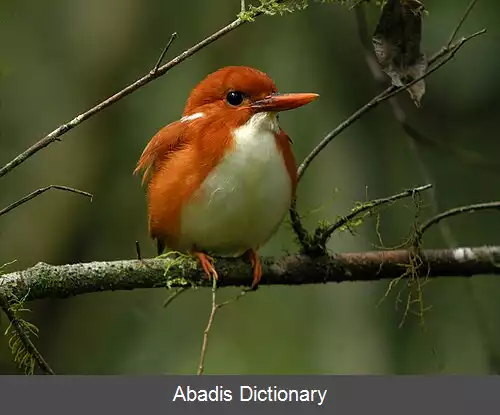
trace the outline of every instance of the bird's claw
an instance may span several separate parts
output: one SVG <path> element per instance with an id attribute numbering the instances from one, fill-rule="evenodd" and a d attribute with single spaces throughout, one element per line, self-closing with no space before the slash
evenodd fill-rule
<path id="1" fill-rule="evenodd" d="M 203 253 L 195 253 L 199 260 L 203 269 L 205 272 L 209 281 L 210 281 L 212 277 L 217 281 L 219 280 L 218 275 L 213 264 L 213 259 L 207 255 Z"/>
<path id="2" fill-rule="evenodd" d="M 262 270 L 262 264 L 259 256 L 256 251 L 252 249 L 248 251 L 248 254 L 250 258 L 251 265 L 253 269 L 253 280 L 251 286 L 251 290 L 255 290 L 257 287 L 261 279 L 263 273 Z"/>

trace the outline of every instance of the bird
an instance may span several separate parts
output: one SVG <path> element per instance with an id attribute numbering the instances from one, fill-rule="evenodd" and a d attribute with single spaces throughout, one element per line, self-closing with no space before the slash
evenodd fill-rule
<path id="1" fill-rule="evenodd" d="M 162 254 L 165 247 L 197 257 L 208 279 L 218 279 L 213 257 L 247 257 L 253 267 L 251 288 L 256 288 L 262 276 L 262 264 L 257 250 L 269 240 L 281 224 L 294 199 L 297 185 L 297 169 L 290 138 L 280 127 L 278 116 L 280 112 L 300 107 L 313 101 L 320 95 L 313 93 L 279 93 L 273 80 L 261 70 L 245 66 L 228 66 L 211 73 L 193 88 L 187 100 L 182 117 L 159 130 L 147 144 L 135 167 L 134 174 L 142 174 L 142 183 L 146 190 L 149 236 L 156 241 L 158 255 Z"/>

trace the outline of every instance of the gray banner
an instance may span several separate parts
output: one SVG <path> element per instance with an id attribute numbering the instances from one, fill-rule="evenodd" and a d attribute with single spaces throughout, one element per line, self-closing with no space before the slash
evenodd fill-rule
<path id="1" fill-rule="evenodd" d="M 121 377 L 113 376 L 98 377 L 46 376 L 31 377 L 13 376 L 0 376 L 0 405 L 2 413 L 9 414 L 47 413 L 52 415 L 115 414 L 125 415 L 173 413 L 200 414 L 270 414 L 283 413 L 298 414 L 331 413 L 340 415 L 349 414 L 419 415 L 444 414 L 498 414 L 500 410 L 500 377 L 429 377 L 411 376 L 405 377 L 345 376 L 194 376 Z"/>

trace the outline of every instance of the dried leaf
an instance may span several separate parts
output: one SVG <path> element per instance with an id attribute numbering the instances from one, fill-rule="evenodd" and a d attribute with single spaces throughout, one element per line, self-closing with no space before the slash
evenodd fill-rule
<path id="1" fill-rule="evenodd" d="M 391 79 L 393 85 L 402 86 L 423 75 L 427 69 L 427 59 L 420 49 L 422 30 L 422 14 L 425 10 L 423 4 L 418 0 L 388 0 L 382 9 L 380 18 L 372 38 L 375 54 L 382 69 Z M 425 92 L 425 83 L 423 79 L 407 89 L 416 107 L 420 106 L 420 102 Z"/>

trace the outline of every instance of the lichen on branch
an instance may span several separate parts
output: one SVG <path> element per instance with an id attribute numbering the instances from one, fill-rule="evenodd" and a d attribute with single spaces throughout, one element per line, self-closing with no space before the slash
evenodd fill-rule
<path id="1" fill-rule="evenodd" d="M 309 6 L 309 0 L 259 0 L 259 4 L 249 4 L 237 15 L 241 20 L 250 22 L 254 20 L 257 16 L 262 14 L 271 16 L 288 14 L 297 11 L 303 10 Z M 347 3 L 347 0 L 315 0 L 316 2 L 325 3 L 337 3 L 342 4 Z"/>

